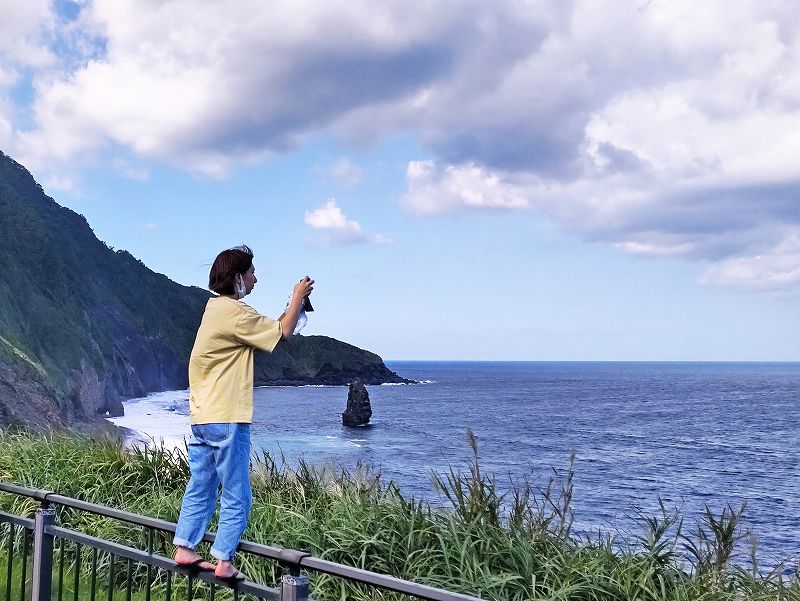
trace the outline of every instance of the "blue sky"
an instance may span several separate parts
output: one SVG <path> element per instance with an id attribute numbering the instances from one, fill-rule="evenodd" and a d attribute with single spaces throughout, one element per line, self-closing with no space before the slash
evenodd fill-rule
<path id="1" fill-rule="evenodd" d="M 99 238 L 179 282 L 205 287 L 208 266 L 220 249 L 246 242 L 255 250 L 258 284 L 248 302 L 266 314 L 279 314 L 294 281 L 307 273 L 316 279 L 315 311 L 304 333 L 330 335 L 394 359 L 561 360 L 800 360 L 800 8 L 788 2 L 590 1 L 396 3 L 355 1 L 318 3 L 229 1 L 32 0 L 0 5 L 0 149 L 24 164 L 57 202 L 85 215 Z"/>

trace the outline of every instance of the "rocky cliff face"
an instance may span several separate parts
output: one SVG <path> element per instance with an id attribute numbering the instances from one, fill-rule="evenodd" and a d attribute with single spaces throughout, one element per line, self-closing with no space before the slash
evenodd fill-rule
<path id="1" fill-rule="evenodd" d="M 0 152 L 0 425 L 17 424 L 38 427 L 59 427 L 107 414 L 118 415 L 122 410 L 121 400 L 160 390 L 186 388 L 188 358 L 209 292 L 178 284 L 152 271 L 128 252 L 113 250 L 96 238 L 85 219 L 48 198 L 25 168 Z M 375 355 L 326 337 L 302 337 L 282 345 L 272 355 L 259 355 L 256 366 L 256 384 L 346 384 L 358 375 L 367 383 L 402 381 Z"/>
<path id="2" fill-rule="evenodd" d="M 21 365 L 4 351 L 0 341 L 0 425 L 24 426 L 36 428 L 67 426 L 62 410 L 57 400 L 63 400 L 63 396 L 53 389 L 48 387 L 27 371 L 25 365 Z"/>

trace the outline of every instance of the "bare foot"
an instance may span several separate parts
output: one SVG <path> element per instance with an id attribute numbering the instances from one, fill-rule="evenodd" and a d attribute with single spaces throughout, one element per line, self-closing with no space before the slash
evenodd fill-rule
<path id="1" fill-rule="evenodd" d="M 236 569 L 230 561 L 219 560 L 216 567 L 215 574 L 220 579 L 232 581 L 241 581 L 246 579 L 243 573 Z"/>
<path id="2" fill-rule="evenodd" d="M 200 555 L 193 550 L 182 546 L 178 546 L 174 558 L 176 564 L 183 567 L 191 567 L 200 571 L 214 571 L 216 567 L 214 564 L 204 560 Z"/>

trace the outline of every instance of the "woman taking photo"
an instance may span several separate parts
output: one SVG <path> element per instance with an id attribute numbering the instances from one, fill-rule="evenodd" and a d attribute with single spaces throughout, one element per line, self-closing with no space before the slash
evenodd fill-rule
<path id="1" fill-rule="evenodd" d="M 232 565 L 232 559 L 247 523 L 252 500 L 249 475 L 250 433 L 253 411 L 253 356 L 256 349 L 271 352 L 282 339 L 288 339 L 293 333 L 307 296 L 312 292 L 314 281 L 306 277 L 294 286 L 289 305 L 277 321 L 264 316 L 241 301 L 257 283 L 251 250 L 245 245 L 220 252 L 210 269 L 209 288 L 219 295 L 208 299 L 189 362 L 190 414 L 192 437 L 188 443 L 188 455 L 191 477 L 184 494 L 174 541 L 178 548 L 174 557 L 177 564 L 198 571 L 214 571 L 217 577 L 232 582 L 244 580 L 244 575 Z M 204 560 L 196 551 L 216 507 L 218 490 L 221 486 L 221 494 L 218 527 L 211 553 L 218 561 L 216 565 Z"/>

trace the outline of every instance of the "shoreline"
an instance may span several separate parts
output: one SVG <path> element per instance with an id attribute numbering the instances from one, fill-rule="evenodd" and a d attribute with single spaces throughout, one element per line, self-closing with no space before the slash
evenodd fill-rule
<path id="1" fill-rule="evenodd" d="M 111 424 L 118 432 L 119 438 L 124 448 L 128 450 L 141 447 L 158 448 L 160 445 L 150 436 L 146 432 L 128 427 Z M 177 450 L 181 447 L 177 445 L 169 447 L 164 445 L 166 449 Z"/>
<path id="2" fill-rule="evenodd" d="M 188 402 L 188 389 L 153 392 L 146 396 L 123 401 L 124 416 L 110 417 L 104 419 L 119 431 L 123 444 L 126 448 L 141 447 L 162 448 L 169 450 L 184 449 L 186 439 L 191 436 L 191 432 L 188 415 L 179 411 L 180 406 Z"/>
<path id="3" fill-rule="evenodd" d="M 145 396 L 123 400 L 124 415 L 116 417 L 103 417 L 102 422 L 115 429 L 126 448 L 132 448 L 137 446 L 164 447 L 171 450 L 184 448 L 186 439 L 191 436 L 188 412 L 179 411 L 188 403 L 188 389 L 178 389 L 150 393 Z M 347 385 L 301 384 L 303 385 L 271 385 L 255 386 L 254 390 L 282 388 L 347 388 Z M 387 387 L 435 384 L 434 380 L 419 380 L 412 383 L 384 383 L 377 385 L 368 385 L 368 387 L 389 386 Z"/>

